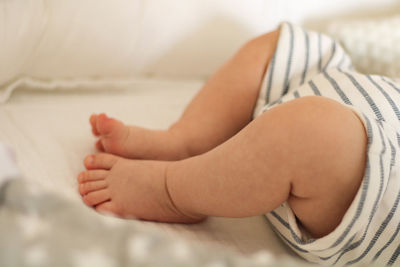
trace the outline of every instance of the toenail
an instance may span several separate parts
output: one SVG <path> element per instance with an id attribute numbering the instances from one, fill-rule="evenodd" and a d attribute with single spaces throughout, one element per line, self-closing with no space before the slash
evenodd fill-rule
<path id="1" fill-rule="evenodd" d="M 82 182 L 83 178 L 83 173 L 81 173 L 83 172 L 79 173 L 78 177 L 78 181 L 81 182 Z"/>

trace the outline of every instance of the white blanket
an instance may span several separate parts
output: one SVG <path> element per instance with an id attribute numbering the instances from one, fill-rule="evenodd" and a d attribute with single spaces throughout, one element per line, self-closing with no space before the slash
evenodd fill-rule
<path id="1" fill-rule="evenodd" d="M 0 120 L 2 124 L 0 134 L 0 143 L 7 143 L 15 149 L 17 157 L 17 161 L 23 176 L 30 181 L 49 191 L 80 205 L 84 206 L 77 191 L 76 175 L 84 169 L 82 161 L 85 155 L 95 152 L 94 145 L 95 140 L 91 134 L 88 119 L 92 112 L 105 112 L 111 116 L 117 117 L 127 123 L 153 128 L 166 128 L 179 117 L 186 105 L 204 82 L 200 81 L 181 82 L 163 81 L 153 82 L 132 83 L 128 88 L 109 90 L 53 91 L 49 92 L 43 91 L 18 90 L 8 102 L 0 106 Z M 285 256 L 297 257 L 288 249 L 284 245 L 271 229 L 263 215 L 249 218 L 235 219 L 211 217 L 203 223 L 192 225 L 168 224 L 145 222 L 138 222 L 145 227 L 155 228 L 162 231 L 173 237 L 182 237 L 190 241 L 199 241 L 204 244 L 212 243 L 221 245 L 243 255 L 250 255 L 258 251 L 265 250 L 278 257 Z M 91 209 L 85 207 L 86 213 L 101 217 Z"/>

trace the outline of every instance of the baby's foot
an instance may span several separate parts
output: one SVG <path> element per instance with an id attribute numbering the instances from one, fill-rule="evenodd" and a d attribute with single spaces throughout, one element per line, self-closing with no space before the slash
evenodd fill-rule
<path id="1" fill-rule="evenodd" d="M 83 161 L 87 170 L 78 175 L 79 191 L 85 203 L 100 212 L 112 213 L 120 217 L 129 218 L 137 218 L 147 220 L 167 222 L 192 223 L 198 222 L 204 219 L 204 216 L 196 216 L 184 214 L 175 206 L 170 197 L 166 188 L 165 177 L 165 172 L 168 162 L 152 161 L 141 161 L 124 159 L 113 155 L 103 153 L 89 156 Z"/>
<path id="2" fill-rule="evenodd" d="M 129 128 L 121 122 L 117 120 L 108 117 L 104 114 L 95 115 L 95 114 L 90 117 L 90 121 L 92 128 L 92 132 L 95 136 L 99 138 L 96 143 L 96 147 L 101 151 L 103 151 L 123 156 L 128 156 L 127 154 L 126 147 L 129 134 Z"/>
<path id="3" fill-rule="evenodd" d="M 181 159 L 185 157 L 185 151 L 183 142 L 174 135 L 167 131 L 159 131 L 146 129 L 134 126 L 127 126 L 120 121 L 106 116 L 105 114 L 93 115 L 90 118 L 90 122 L 92 127 L 92 131 L 95 136 L 99 138 L 96 143 L 96 146 L 99 150 L 128 158 L 137 159 L 148 159 L 171 160 Z"/>

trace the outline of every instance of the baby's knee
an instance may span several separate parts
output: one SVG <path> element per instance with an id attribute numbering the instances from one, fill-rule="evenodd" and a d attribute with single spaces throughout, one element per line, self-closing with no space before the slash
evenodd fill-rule
<path id="1" fill-rule="evenodd" d="M 288 131 L 292 131 L 291 149 L 293 153 L 288 166 L 291 170 L 291 190 L 288 202 L 297 217 L 302 223 L 314 236 L 319 237 L 331 232 L 339 223 L 357 193 L 364 174 L 367 142 L 367 136 L 363 124 L 356 114 L 349 108 L 335 101 L 321 97 L 309 97 L 289 102 L 282 107 L 282 122 L 287 123 L 289 117 L 294 123 L 287 125 Z"/>
<path id="2" fill-rule="evenodd" d="M 328 98 L 315 96 L 300 98 L 276 107 L 276 115 L 281 123 L 282 135 L 289 139 L 286 143 L 291 153 L 288 163 L 288 168 L 292 168 L 292 194 L 304 197 L 311 197 L 322 193 L 336 186 L 344 187 L 353 186 L 358 186 L 359 182 L 363 175 L 365 164 L 367 137 L 363 124 L 356 114 L 349 108 Z"/>

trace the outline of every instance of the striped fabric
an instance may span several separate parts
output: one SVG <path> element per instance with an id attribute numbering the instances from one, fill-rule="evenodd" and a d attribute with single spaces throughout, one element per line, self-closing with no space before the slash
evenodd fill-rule
<path id="1" fill-rule="evenodd" d="M 254 114 L 254 118 L 275 106 L 303 96 L 325 96 L 353 109 L 363 122 L 368 135 L 367 161 L 364 178 L 356 196 L 339 225 L 333 232 L 321 238 L 314 239 L 298 224 L 290 206 L 286 203 L 266 215 L 274 229 L 286 244 L 301 256 L 309 261 L 325 265 L 370 264 L 385 265 L 400 264 L 400 211 L 399 207 L 400 193 L 400 174 L 399 170 L 400 132 L 400 86 L 389 78 L 372 75 L 366 75 L 355 72 L 349 58 L 339 44 L 328 37 L 318 33 L 307 31 L 300 27 L 289 23 L 283 23 L 280 28 L 280 36 L 276 51 L 266 72 Z"/>

